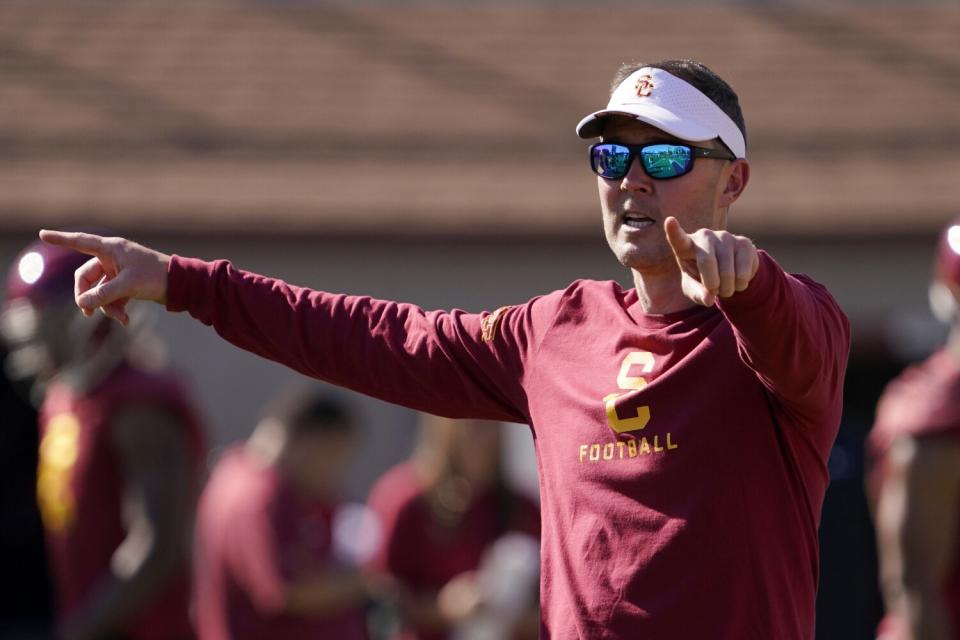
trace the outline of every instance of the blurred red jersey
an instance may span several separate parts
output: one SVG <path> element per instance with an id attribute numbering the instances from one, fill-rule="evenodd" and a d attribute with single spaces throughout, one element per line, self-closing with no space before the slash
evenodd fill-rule
<path id="1" fill-rule="evenodd" d="M 884 460 L 886 452 L 897 437 L 906 436 L 917 438 L 943 438 L 960 442 L 960 366 L 955 355 L 942 348 L 923 363 L 912 366 L 888 385 L 878 404 L 876 421 L 868 439 L 869 452 L 874 462 L 869 480 L 875 494 L 881 490 L 885 474 Z M 960 538 L 958 538 L 953 555 L 954 560 L 943 589 L 943 598 L 953 621 L 956 639 L 960 640 Z M 887 621 L 888 628 L 897 628 L 895 623 Z M 960 500 L 956 507 L 960 513 Z"/>
<path id="2" fill-rule="evenodd" d="M 426 500 L 425 489 L 412 463 L 405 462 L 387 471 L 375 484 L 370 494 L 369 505 L 379 519 L 382 530 L 382 544 L 371 564 L 372 568 L 392 575 L 416 595 L 435 594 L 452 579 L 461 573 L 478 569 L 485 553 L 496 540 L 509 531 L 518 531 L 539 539 L 539 514 L 537 506 L 529 499 L 504 487 L 489 491 L 475 498 L 457 523 L 452 526 L 439 523 Z M 414 634 L 402 637 L 423 640 L 444 640 L 446 634 L 430 634 L 418 629 Z"/>
<path id="3" fill-rule="evenodd" d="M 850 337 L 848 321 L 825 288 L 806 277 L 787 274 L 762 251 L 758 270 L 748 289 L 709 307 L 693 307 L 663 315 L 645 313 L 637 291 L 612 282 L 576 281 L 567 288 L 491 313 L 424 311 L 415 305 L 309 290 L 234 269 L 226 262 L 207 263 L 174 257 L 169 264 L 168 309 L 188 311 L 235 344 L 312 376 L 438 416 L 524 422 L 532 426 L 539 470 L 541 505 L 541 637 L 545 639 L 808 640 L 814 637 L 814 607 L 818 576 L 818 525 L 828 478 L 826 462 L 839 426 Z"/>
<path id="4" fill-rule="evenodd" d="M 336 505 L 302 495 L 292 489 L 275 469 L 255 462 L 240 446 L 227 452 L 217 465 L 203 493 L 198 510 L 194 567 L 197 629 L 201 640 L 257 640 L 271 638 L 298 640 L 325 638 L 341 640 L 366 640 L 364 613 L 359 608 L 328 616 L 295 616 L 284 613 L 285 585 L 297 578 L 337 568 L 333 553 L 333 521 Z"/>
<path id="5" fill-rule="evenodd" d="M 53 384 L 47 391 L 41 411 L 41 437 L 38 479 L 38 496 L 57 593 L 57 605 L 61 616 L 69 614 L 83 602 L 110 570 L 111 557 L 127 535 L 122 517 L 124 481 L 121 464 L 110 443 L 111 419 L 128 408 L 153 407 L 180 417 L 196 482 L 199 488 L 204 447 L 203 432 L 193 407 L 179 381 L 171 373 L 147 372 L 122 364 L 91 392 L 79 394 L 66 384 Z M 162 594 L 149 603 L 122 631 L 125 636 L 137 639 L 168 639 L 194 637 L 189 618 L 189 572 L 186 562 Z"/>

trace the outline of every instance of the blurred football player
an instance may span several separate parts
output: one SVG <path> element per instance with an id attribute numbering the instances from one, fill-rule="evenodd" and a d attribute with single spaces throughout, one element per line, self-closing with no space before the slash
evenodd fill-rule
<path id="1" fill-rule="evenodd" d="M 195 575 L 198 633 L 202 640 L 281 638 L 285 640 L 316 638 L 359 640 L 366 638 L 364 611 L 369 589 L 348 546 L 338 543 L 337 529 L 341 522 L 340 483 L 354 443 L 354 423 L 340 402 L 308 390 L 300 390 L 281 397 L 269 410 L 248 441 L 227 451 L 218 463 L 200 501 L 197 524 Z"/>
<path id="2" fill-rule="evenodd" d="M 16 259 L 8 275 L 2 318 L 2 333 L 10 346 L 9 369 L 13 376 L 33 378 L 33 397 L 42 399 L 37 493 L 56 590 L 59 637 L 70 640 L 102 638 L 192 638 L 189 616 L 189 541 L 204 449 L 202 429 L 193 406 L 177 377 L 159 368 L 144 348 L 150 342 L 139 332 L 120 331 L 104 317 L 82 317 L 73 311 L 74 270 L 85 261 L 71 252 L 37 242 L 27 247 Z"/>
<path id="3" fill-rule="evenodd" d="M 946 344 L 923 362 L 909 368 L 889 385 L 879 401 L 876 420 L 869 442 L 874 464 L 869 484 L 876 504 L 876 518 L 882 590 L 888 614 L 881 626 L 879 637 L 885 640 L 960 640 L 960 313 L 960 219 L 947 227 L 941 238 L 930 299 L 936 315 L 951 326 Z"/>
<path id="4" fill-rule="evenodd" d="M 371 567 L 392 577 L 400 587 L 400 609 L 406 629 L 395 637 L 405 640 L 442 640 L 450 638 L 536 638 L 539 630 L 537 602 L 539 515 L 535 503 L 509 488 L 501 472 L 501 424 L 482 420 L 455 420 L 422 414 L 418 444 L 412 458 L 387 471 L 375 485 L 368 502 L 381 521 L 383 542 Z"/>

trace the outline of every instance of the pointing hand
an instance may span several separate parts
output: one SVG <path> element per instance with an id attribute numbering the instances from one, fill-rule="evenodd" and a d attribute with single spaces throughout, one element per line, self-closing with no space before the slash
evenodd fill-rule
<path id="1" fill-rule="evenodd" d="M 717 297 L 726 298 L 746 289 L 756 273 L 759 266 L 758 252 L 751 240 L 722 230 L 701 229 L 689 235 L 674 217 L 668 217 L 663 224 L 666 236 L 682 273 L 682 287 L 684 295 L 698 304 L 706 306 L 713 305 Z"/>
<path id="2" fill-rule="evenodd" d="M 87 233 L 41 230 L 40 237 L 43 241 L 94 256 L 75 272 L 75 301 L 84 314 L 90 316 L 98 307 L 108 316 L 126 325 L 130 322 L 126 310 L 126 303 L 131 299 L 151 300 L 165 305 L 166 297 L 167 265 L 171 257 L 117 236 L 109 238 Z"/>

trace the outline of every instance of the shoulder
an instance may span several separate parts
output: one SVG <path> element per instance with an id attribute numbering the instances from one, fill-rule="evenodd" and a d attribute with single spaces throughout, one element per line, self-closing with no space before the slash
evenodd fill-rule
<path id="1" fill-rule="evenodd" d="M 541 316 L 545 315 L 555 318 L 565 318 L 576 317 L 577 312 L 586 309 L 594 311 L 599 307 L 608 306 L 623 307 L 632 290 L 626 292 L 617 281 L 601 281 L 581 279 L 573 282 L 563 289 L 559 289 L 535 298 L 517 308 L 525 308 L 531 312 Z"/>
<path id="2" fill-rule="evenodd" d="M 804 292 L 820 302 L 834 309 L 841 315 L 844 315 L 835 299 L 827 287 L 807 274 L 790 272 L 786 271 L 770 254 L 763 250 L 759 250 L 760 267 L 748 291 L 752 288 L 757 295 L 766 295 L 780 288 L 777 283 L 786 283 L 792 286 L 795 290 Z"/>
<path id="3" fill-rule="evenodd" d="M 122 363 L 103 380 L 90 394 L 100 401 L 113 406 L 121 406 L 134 403 L 140 404 L 149 403 L 166 405 L 187 403 L 188 399 L 186 386 L 179 375 L 167 369 L 142 368 L 128 363 Z"/>
<path id="4" fill-rule="evenodd" d="M 620 302 L 630 293 L 617 282 L 612 280 L 601 281 L 585 279 L 577 279 L 564 289 L 553 292 L 558 298 L 568 304 L 577 304 L 585 300 L 608 300 L 612 302 Z"/>
<path id="5" fill-rule="evenodd" d="M 882 395 L 877 408 L 877 418 L 871 436 L 875 442 L 887 440 L 899 434 L 924 435 L 939 434 L 960 436 L 960 365 L 953 356 L 944 350 L 940 350 L 923 362 L 911 366 L 889 383 Z"/>
<path id="6" fill-rule="evenodd" d="M 270 475 L 267 470 L 257 467 L 244 452 L 242 445 L 237 445 L 227 450 L 214 467 L 202 495 L 201 508 L 208 510 L 239 512 L 245 509 L 260 510 L 268 500 L 272 483 Z"/>
<path id="7" fill-rule="evenodd" d="M 849 321 L 836 299 L 825 285 L 815 280 L 806 274 L 790 273 L 785 274 L 794 282 L 802 288 L 806 290 L 820 302 L 828 307 L 844 320 L 849 325 Z"/>
<path id="8" fill-rule="evenodd" d="M 152 415 L 166 423 L 188 433 L 191 448 L 199 452 L 205 445 L 200 413 L 182 377 L 173 371 L 162 369 L 145 369 L 123 363 L 91 394 L 115 428 L 131 422 L 139 424 Z"/>
<path id="9" fill-rule="evenodd" d="M 394 519 L 401 513 L 407 510 L 418 501 L 424 495 L 425 489 L 412 462 L 405 461 L 387 470 L 374 484 L 369 495 L 368 504 L 382 519 Z"/>
<path id="10" fill-rule="evenodd" d="M 912 405 L 922 405 L 926 403 L 925 399 L 935 388 L 943 383 L 944 376 L 941 372 L 943 352 L 937 352 L 924 361 L 910 365 L 886 385 L 878 404 L 878 422 L 889 421 L 899 421 L 900 416 L 906 413 Z"/>

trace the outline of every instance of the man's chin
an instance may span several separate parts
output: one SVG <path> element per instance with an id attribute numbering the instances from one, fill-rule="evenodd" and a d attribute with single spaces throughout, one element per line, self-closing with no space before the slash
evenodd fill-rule
<path id="1" fill-rule="evenodd" d="M 675 266 L 675 259 L 672 253 L 662 254 L 652 254 L 629 251 L 624 251 L 617 254 L 619 262 L 624 266 L 634 271 L 654 273 L 664 271 L 672 270 Z"/>

